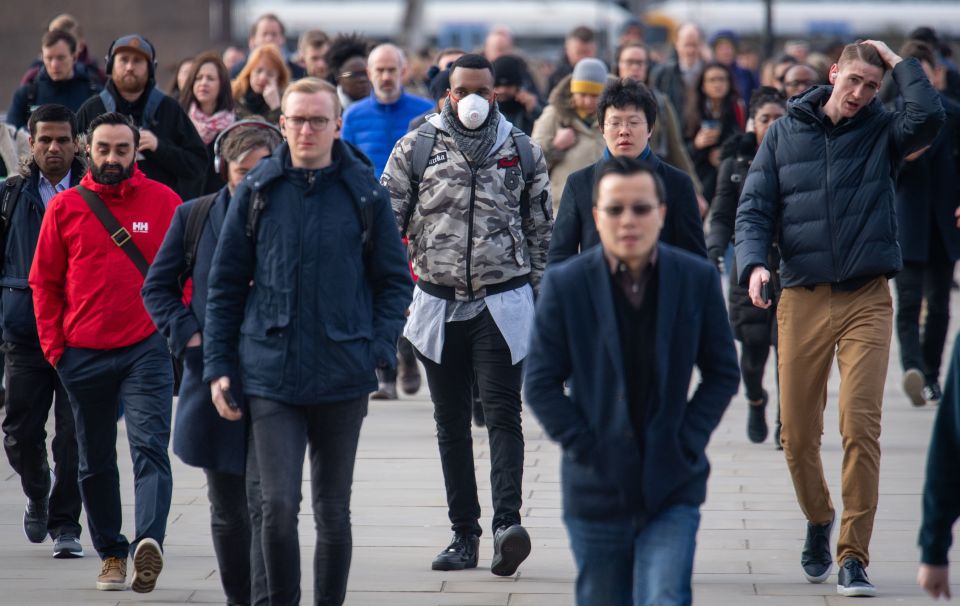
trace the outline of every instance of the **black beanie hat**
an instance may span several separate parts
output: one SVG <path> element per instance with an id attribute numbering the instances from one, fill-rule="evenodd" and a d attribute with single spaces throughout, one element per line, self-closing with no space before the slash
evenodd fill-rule
<path id="1" fill-rule="evenodd" d="M 500 57 L 492 62 L 495 80 L 495 86 L 522 86 L 526 67 L 522 59 L 514 56 L 505 55 Z"/>

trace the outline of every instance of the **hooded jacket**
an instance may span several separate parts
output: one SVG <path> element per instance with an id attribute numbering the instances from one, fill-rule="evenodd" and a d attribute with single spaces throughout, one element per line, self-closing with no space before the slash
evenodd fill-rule
<path id="1" fill-rule="evenodd" d="M 144 278 L 127 254 L 118 247 L 77 190 L 73 188 L 56 195 L 50 202 L 41 226 L 36 252 L 29 276 L 29 285 L 32 290 L 40 344 L 46 359 L 55 367 L 66 346 L 102 350 L 121 348 L 140 342 L 157 331 L 144 307 L 140 294 Z M 149 179 L 136 166 L 131 177 L 115 185 L 106 185 L 95 182 L 89 172 L 80 183 L 98 195 L 117 220 L 130 234 L 134 242 L 148 262 L 152 262 L 167 230 L 174 212 L 181 201 L 177 195 L 165 185 Z"/>
<path id="2" fill-rule="evenodd" d="M 203 181 L 206 174 L 208 159 L 206 147 L 189 118 L 177 101 L 165 95 L 148 127 L 158 138 L 158 148 L 154 151 L 144 151 L 137 164 L 147 178 L 160 182 L 174 190 L 184 200 L 191 199 L 203 192 Z M 150 90 L 156 85 L 150 79 L 143 94 L 133 103 L 127 102 L 117 91 L 112 82 L 108 80 L 107 89 L 114 98 L 118 112 L 130 116 L 136 124 L 140 126 Z M 93 119 L 107 111 L 98 94 L 90 98 L 83 104 L 77 114 L 79 132 L 86 132 Z"/>
<path id="3" fill-rule="evenodd" d="M 533 142 L 533 155 L 536 165 L 535 182 L 529 187 L 530 217 L 521 220 L 520 199 L 524 186 L 517 149 L 511 134 L 513 126 L 501 117 L 495 142 L 487 158 L 478 167 L 471 166 L 443 124 L 440 114 L 428 118 L 438 132 L 420 187 L 418 200 L 412 202 L 410 169 L 417 132 L 409 133 L 397 143 L 380 180 L 390 194 L 397 225 L 402 229 L 409 211 L 410 220 L 404 235 L 409 238 L 409 252 L 414 271 L 421 281 L 455 289 L 456 299 L 465 301 L 485 297 L 485 288 L 527 275 L 536 293 L 544 270 L 552 226 L 550 183 L 543 151 Z"/>
<path id="4" fill-rule="evenodd" d="M 14 94 L 5 120 L 17 128 L 27 127 L 29 117 L 35 107 L 45 104 L 54 103 L 63 105 L 76 113 L 87 99 L 99 92 L 102 88 L 98 82 L 91 79 L 83 65 L 78 63 L 74 68 L 74 73 L 71 78 L 59 81 L 52 80 L 44 67 L 40 68 L 36 78 L 30 83 L 19 87 Z M 35 91 L 33 100 L 29 99 L 31 90 Z"/>
<path id="5" fill-rule="evenodd" d="M 833 91 L 832 86 L 818 86 L 789 101 L 787 115 L 773 124 L 764 137 L 746 179 L 737 214 L 735 232 L 736 257 L 740 283 L 745 286 L 755 265 L 765 265 L 778 218 L 781 224 L 776 238 L 781 252 L 780 272 L 783 288 L 828 283 L 836 284 L 895 273 L 902 268 L 901 250 L 897 240 L 894 181 L 903 156 L 932 142 L 944 121 L 944 111 L 938 96 L 915 59 L 904 59 L 893 69 L 893 76 L 903 94 L 904 111 L 887 112 L 877 97 L 850 118 L 830 127 L 820 110 Z"/>
<path id="6" fill-rule="evenodd" d="M 405 311 L 411 300 L 412 282 L 386 193 L 373 176 L 371 163 L 347 144 L 337 139 L 333 146 L 333 163 L 322 170 L 294 169 L 286 142 L 277 147 L 270 158 L 262 160 L 237 187 L 226 214 L 209 274 L 204 329 L 204 382 L 240 373 L 245 394 L 299 406 L 364 398 L 378 386 L 374 371 L 377 366 L 395 365 L 396 343 L 405 322 Z M 254 196 L 262 196 L 265 203 L 252 238 L 246 232 L 249 210 Z M 366 255 L 361 242 L 363 207 L 374 206 L 367 236 L 372 239 L 372 250 Z"/>
<path id="7" fill-rule="evenodd" d="M 594 121 L 590 127 L 579 117 L 573 107 L 573 101 L 570 89 L 571 76 L 567 75 L 555 86 L 549 97 L 549 104 L 535 123 L 531 137 L 543 149 L 548 167 L 555 213 L 557 211 L 567 178 L 574 172 L 600 160 L 606 145 L 598 124 Z M 576 134 L 576 141 L 571 147 L 561 151 L 553 148 L 553 140 L 558 130 L 564 128 L 573 128 Z M 613 76 L 609 76 L 608 83 L 616 80 Z"/>
<path id="8" fill-rule="evenodd" d="M 28 278 L 35 254 L 42 221 L 46 212 L 39 190 L 40 170 L 34 161 L 25 166 L 17 179 L 25 181 L 20 191 L 6 236 L 2 270 L 0 274 L 0 325 L 3 342 L 19 344 L 39 348 L 37 328 L 31 291 L 28 285 Z M 71 165 L 70 187 L 77 185 L 85 172 L 85 165 L 76 157 Z"/>

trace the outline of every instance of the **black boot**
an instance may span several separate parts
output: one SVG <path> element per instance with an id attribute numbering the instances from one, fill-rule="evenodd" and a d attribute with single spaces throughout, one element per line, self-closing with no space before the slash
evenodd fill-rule
<path id="1" fill-rule="evenodd" d="M 478 560 L 479 537 L 475 535 L 456 532 L 449 546 L 435 557 L 432 563 L 432 570 L 448 571 L 476 568 Z"/>
<path id="2" fill-rule="evenodd" d="M 749 411 L 747 433 L 751 442 L 756 443 L 760 443 L 764 442 L 768 435 L 768 428 L 765 416 L 765 410 L 769 399 L 766 391 L 764 389 L 762 398 L 759 403 L 749 402 Z"/>

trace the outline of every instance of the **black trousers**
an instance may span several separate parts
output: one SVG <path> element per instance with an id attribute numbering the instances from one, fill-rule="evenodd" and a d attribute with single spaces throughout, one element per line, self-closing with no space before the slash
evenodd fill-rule
<path id="1" fill-rule="evenodd" d="M 522 363 L 512 364 L 510 349 L 487 309 L 471 320 L 446 323 L 441 363 L 436 363 L 417 353 L 426 368 L 427 380 L 434 405 L 439 447 L 448 503 L 449 516 L 454 531 L 479 535 L 482 531 L 478 521 L 480 514 L 474 465 L 471 420 L 474 380 L 478 385 L 489 436 L 491 463 L 491 480 L 494 512 L 493 528 L 520 523 L 521 489 L 524 455 L 524 444 L 521 425 L 521 401 Z"/>
<path id="2" fill-rule="evenodd" d="M 763 380 L 764 372 L 771 348 L 769 342 L 763 342 L 759 343 L 743 341 L 741 351 L 741 372 L 747 398 L 752 401 L 760 401 L 763 397 Z"/>
<path id="3" fill-rule="evenodd" d="M 44 358 L 40 348 L 6 342 L 5 372 L 7 379 L 6 414 L 2 424 L 5 451 L 12 468 L 19 474 L 24 493 L 30 500 L 39 500 L 50 494 L 48 532 L 53 539 L 65 533 L 80 537 L 81 496 L 78 485 L 78 450 L 74 420 L 69 399 L 56 371 Z M 46 443 L 46 424 L 52 404 L 54 408 L 55 428 L 52 450 L 55 466 L 52 490 Z"/>
<path id="4" fill-rule="evenodd" d="M 251 523 L 247 507 L 246 484 L 244 476 L 203 469 L 207 479 L 211 518 L 211 532 L 221 580 L 228 606 L 246 606 L 251 604 Z"/>
<path id="5" fill-rule="evenodd" d="M 944 256 L 938 255 L 926 264 L 904 262 L 904 268 L 895 278 L 897 300 L 896 325 L 903 369 L 917 368 L 924 372 L 927 384 L 938 383 L 943 351 L 948 331 L 950 297 L 954 268 L 954 263 Z M 920 327 L 921 306 L 926 299 L 926 313 L 922 337 Z"/>

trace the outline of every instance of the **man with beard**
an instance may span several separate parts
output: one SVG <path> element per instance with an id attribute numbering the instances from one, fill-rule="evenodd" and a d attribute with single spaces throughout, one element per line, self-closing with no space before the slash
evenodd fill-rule
<path id="1" fill-rule="evenodd" d="M 77 448 L 73 417 L 67 395 L 54 369 L 43 357 L 38 338 L 32 300 L 27 281 L 45 209 L 55 195 L 78 183 L 84 172 L 84 166 L 77 156 L 77 128 L 74 113 L 63 105 L 48 104 L 35 108 L 28 123 L 32 156 L 22 174 L 7 179 L 0 194 L 8 221 L 5 229 L 0 281 L 3 287 L 0 297 L 0 325 L 5 354 L 5 370 L 8 387 L 5 417 L 3 421 L 4 447 L 11 466 L 19 475 L 23 490 L 28 499 L 23 521 L 25 536 L 33 543 L 42 543 L 48 534 L 54 541 L 54 558 L 80 557 L 84 553 L 79 541 L 81 502 L 77 481 Z M 56 434 L 51 444 L 56 470 L 52 484 L 47 454 L 45 427 L 52 403 L 54 407 Z"/>
<path id="2" fill-rule="evenodd" d="M 496 106 L 492 64 L 480 55 L 466 54 L 451 65 L 448 98 L 440 114 L 431 116 L 423 127 L 399 140 L 380 180 L 390 193 L 401 235 L 409 237 L 413 268 L 419 278 L 405 332 L 424 365 L 433 402 L 453 540 L 433 561 L 433 570 L 460 570 L 477 566 L 481 527 L 470 426 L 473 382 L 477 382 L 490 438 L 494 552 L 491 571 L 498 576 L 511 576 L 530 552 L 530 537 L 520 523 L 521 491 L 524 452 L 520 395 L 522 364 L 528 349 L 527 337 L 533 320 L 533 297 L 543 274 L 552 226 L 550 184 L 542 150 L 502 116 Z M 419 136 L 434 137 L 423 175 L 413 174 Z"/>
<path id="3" fill-rule="evenodd" d="M 202 193 L 208 160 L 205 146 L 192 123 L 177 101 L 163 94 L 155 85 L 156 55 L 152 44 L 137 33 L 119 37 L 111 46 L 108 55 L 107 71 L 109 78 L 106 87 L 99 95 L 89 98 L 78 110 L 78 125 L 81 131 L 86 131 L 94 118 L 102 114 L 115 111 L 128 116 L 140 127 L 139 146 L 135 151 L 139 169 L 149 178 L 164 183 L 184 199 L 190 199 Z"/>
<path id="4" fill-rule="evenodd" d="M 127 552 L 132 550 L 135 570 L 131 587 L 136 592 L 152 592 L 163 563 L 161 550 L 172 493 L 172 479 L 168 454 L 173 380 L 169 349 L 144 308 L 140 294 L 146 268 L 155 256 L 180 200 L 171 189 L 146 177 L 134 163 L 141 135 L 129 118 L 115 111 L 94 118 L 87 135 L 90 170 L 77 187 L 63 192 L 51 200 L 41 226 L 36 255 L 29 275 L 40 343 L 45 359 L 56 368 L 72 404 L 79 449 L 79 484 L 92 541 L 103 562 L 96 585 L 99 590 L 125 589 Z M 121 506 L 116 447 L 118 404 L 124 403 L 126 426 L 134 470 L 136 537 L 131 544 L 121 532 Z M 119 228 L 107 229 L 110 218 Z"/>

